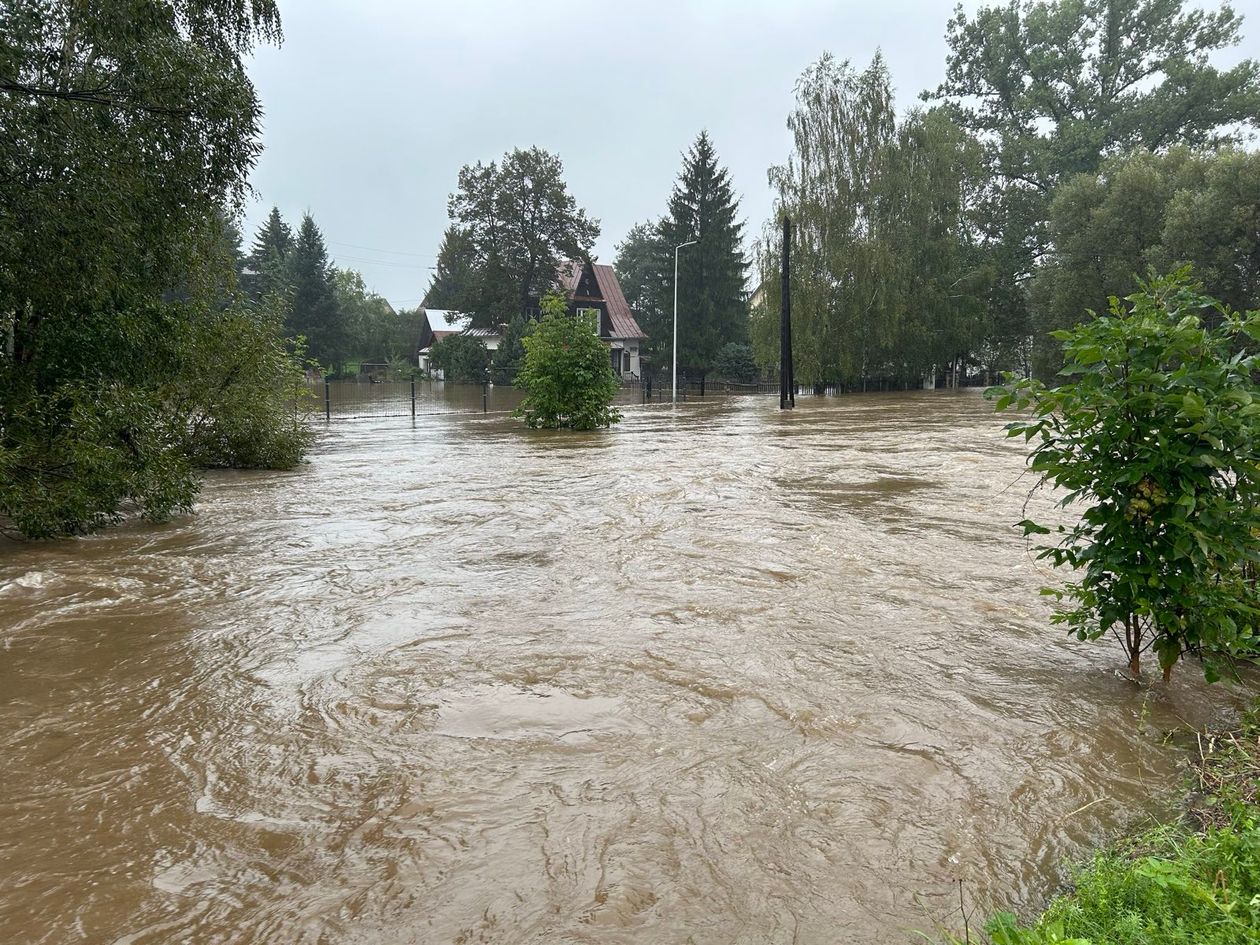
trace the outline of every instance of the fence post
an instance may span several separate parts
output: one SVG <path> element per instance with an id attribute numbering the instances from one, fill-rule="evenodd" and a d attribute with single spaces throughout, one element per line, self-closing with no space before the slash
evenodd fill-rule
<path id="1" fill-rule="evenodd" d="M 328 376 L 325 374 L 324 381 L 324 394 L 326 422 L 330 422 L 331 417 L 330 400 L 330 388 Z"/>
<path id="2" fill-rule="evenodd" d="M 414 375 L 411 378 L 410 386 L 411 404 L 411 416 L 414 422 L 416 414 L 416 383 Z"/>
<path id="3" fill-rule="evenodd" d="M 483 382 L 483 414 L 488 413 L 488 382 Z"/>

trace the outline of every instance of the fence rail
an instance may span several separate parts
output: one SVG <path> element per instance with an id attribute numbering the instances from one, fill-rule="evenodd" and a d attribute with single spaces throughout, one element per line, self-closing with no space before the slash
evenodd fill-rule
<path id="1" fill-rule="evenodd" d="M 311 395 L 305 406 L 313 418 L 329 422 L 340 420 L 466 414 L 502 414 L 514 410 L 524 396 L 509 384 L 460 384 L 430 380 L 370 381 L 366 377 L 355 380 L 313 380 L 307 385 Z M 690 380 L 678 383 L 678 402 L 698 401 L 707 397 L 778 393 L 776 383 L 743 383 Z M 635 404 L 668 403 L 672 400 L 669 379 L 647 377 L 624 383 L 616 401 L 623 406 Z"/>

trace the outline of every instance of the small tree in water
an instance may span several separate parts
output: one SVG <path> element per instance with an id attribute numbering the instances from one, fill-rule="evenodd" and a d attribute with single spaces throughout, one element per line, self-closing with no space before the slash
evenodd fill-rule
<path id="1" fill-rule="evenodd" d="M 619 386 L 611 365 L 609 350 L 599 337 L 597 324 L 590 317 L 569 315 L 564 298 L 553 294 L 543 298 L 541 305 L 542 318 L 532 332 L 523 341 L 525 352 L 524 364 L 516 379 L 516 386 L 527 394 L 516 412 L 532 428 L 591 430 L 620 421 L 621 413 L 610 406 Z"/>
<path id="2" fill-rule="evenodd" d="M 1008 435 L 1035 442 L 1028 464 L 1046 482 L 1067 492 L 1058 505 L 1085 505 L 1078 524 L 1051 529 L 1030 520 L 1019 523 L 1026 535 L 1060 535 L 1057 544 L 1038 546 L 1038 558 L 1078 570 L 1079 578 L 1062 589 L 1043 589 L 1062 604 L 1054 619 L 1084 641 L 1112 633 L 1127 651 L 1130 672 L 1139 675 L 1141 653 L 1153 649 L 1166 680 L 1182 655 L 1199 654 L 1209 680 L 1219 679 L 1219 665 L 1257 647 L 1260 608 L 1255 579 L 1260 556 L 1260 393 L 1253 378 L 1260 365 L 1254 346 L 1260 338 L 1260 311 L 1239 315 L 1200 293 L 1183 272 L 1145 284 L 1123 303 L 1113 297 L 1109 315 L 1057 333 L 1067 361 L 1058 387 L 1048 388 L 1035 380 L 1014 380 L 986 392 L 999 409 L 1031 410 L 1031 416 L 1007 425 Z"/>

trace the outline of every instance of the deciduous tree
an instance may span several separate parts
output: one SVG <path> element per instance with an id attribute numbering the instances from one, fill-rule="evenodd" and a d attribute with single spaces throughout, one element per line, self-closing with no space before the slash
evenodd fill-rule
<path id="1" fill-rule="evenodd" d="M 1052 527 L 1029 520 L 1020 523 L 1026 535 L 1053 536 L 1056 543 L 1040 546 L 1038 557 L 1075 571 L 1066 588 L 1047 589 L 1063 605 L 1054 619 L 1082 640 L 1114 635 L 1126 651 L 1131 672 L 1139 674 L 1141 653 L 1153 650 L 1166 677 L 1185 654 L 1202 656 L 1211 679 L 1240 652 L 1253 651 L 1260 640 L 1260 596 L 1256 582 L 1260 550 L 1260 392 L 1257 383 L 1260 311 L 1239 315 L 1203 293 L 1182 274 L 1153 281 L 1124 301 L 1113 299 L 1109 314 L 1054 333 L 1063 346 L 1066 364 L 1058 386 L 1050 389 L 1033 379 L 990 390 L 999 408 L 1032 412 L 1007 425 L 1008 434 L 1034 443 L 1028 466 L 1047 484 L 1062 490 L 1061 505 L 1082 508 L 1077 522 Z"/>
<path id="2" fill-rule="evenodd" d="M 526 150 L 514 149 L 497 162 L 464 166 L 459 173 L 458 190 L 449 200 L 449 214 L 471 245 L 476 279 L 471 301 L 474 327 L 495 327 L 524 312 L 553 285 L 560 261 L 587 258 L 599 233 L 599 224 L 578 207 L 563 179 L 563 165 L 559 157 L 537 147 Z"/>

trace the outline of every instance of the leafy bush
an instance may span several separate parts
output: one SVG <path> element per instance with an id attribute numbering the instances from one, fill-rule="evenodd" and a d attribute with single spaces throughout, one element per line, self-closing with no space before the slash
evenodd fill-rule
<path id="1" fill-rule="evenodd" d="M 736 343 L 728 343 L 719 350 L 714 365 L 714 372 L 717 376 L 730 381 L 741 383 L 749 383 L 757 380 L 760 374 L 758 367 L 754 358 L 752 348 L 748 345 Z"/>
<path id="2" fill-rule="evenodd" d="M 36 359 L 21 366 L 0 356 L 0 519 L 24 538 L 41 538 L 81 534 L 119 520 L 127 506 L 133 505 L 148 519 L 158 521 L 191 509 L 199 484 L 199 467 L 288 468 L 300 462 L 310 435 L 297 410 L 302 374 L 300 357 L 280 339 L 279 316 L 250 308 L 213 309 L 194 303 L 156 304 L 57 324 Z M 49 385 L 50 360 L 64 379 Z"/>
<path id="3" fill-rule="evenodd" d="M 1109 315 L 1054 334 L 1062 342 L 1066 363 L 1055 389 L 1027 379 L 986 391 L 999 409 L 1031 410 L 1031 415 L 1008 424 L 1007 434 L 1035 442 L 1028 465 L 1047 483 L 1066 491 L 1060 506 L 1085 505 L 1078 524 L 1051 529 L 1026 519 L 1021 524 L 1026 535 L 1059 535 L 1057 544 L 1038 546 L 1039 557 L 1077 570 L 1080 578 L 1063 588 L 1042 591 L 1068 603 L 1054 617 L 1084 641 L 1112 633 L 1128 653 L 1131 672 L 1140 672 L 1140 653 L 1153 648 L 1166 678 L 1183 654 L 1201 654 L 1209 680 L 1218 677 L 1218 664 L 1256 646 L 1260 602 L 1252 573 L 1260 555 L 1260 396 L 1253 378 L 1260 363 L 1250 349 L 1260 336 L 1260 313 L 1236 314 L 1201 293 L 1184 272 L 1146 284 L 1124 304 L 1113 298 Z"/>
<path id="4" fill-rule="evenodd" d="M 534 325 L 532 321 L 518 316 L 508 324 L 497 349 L 493 354 L 492 365 L 493 377 L 496 383 L 513 383 L 523 366 L 525 355 L 524 339 L 532 332 Z"/>
<path id="5" fill-rule="evenodd" d="M 543 317 L 523 343 L 526 351 L 524 365 L 517 377 L 516 386 L 527 393 L 516 413 L 532 428 L 566 428 L 590 430 L 620 421 L 621 414 L 609 405 L 620 387 L 612 368 L 608 348 L 599 338 L 596 323 L 590 317 L 569 315 L 562 297 L 550 295 L 543 299 L 541 309 Z"/>
<path id="6" fill-rule="evenodd" d="M 490 364 L 490 354 L 485 345 L 479 338 L 461 333 L 449 336 L 434 344 L 431 351 L 431 363 L 433 367 L 443 371 L 445 380 L 460 383 L 483 383 L 486 379 Z"/>

